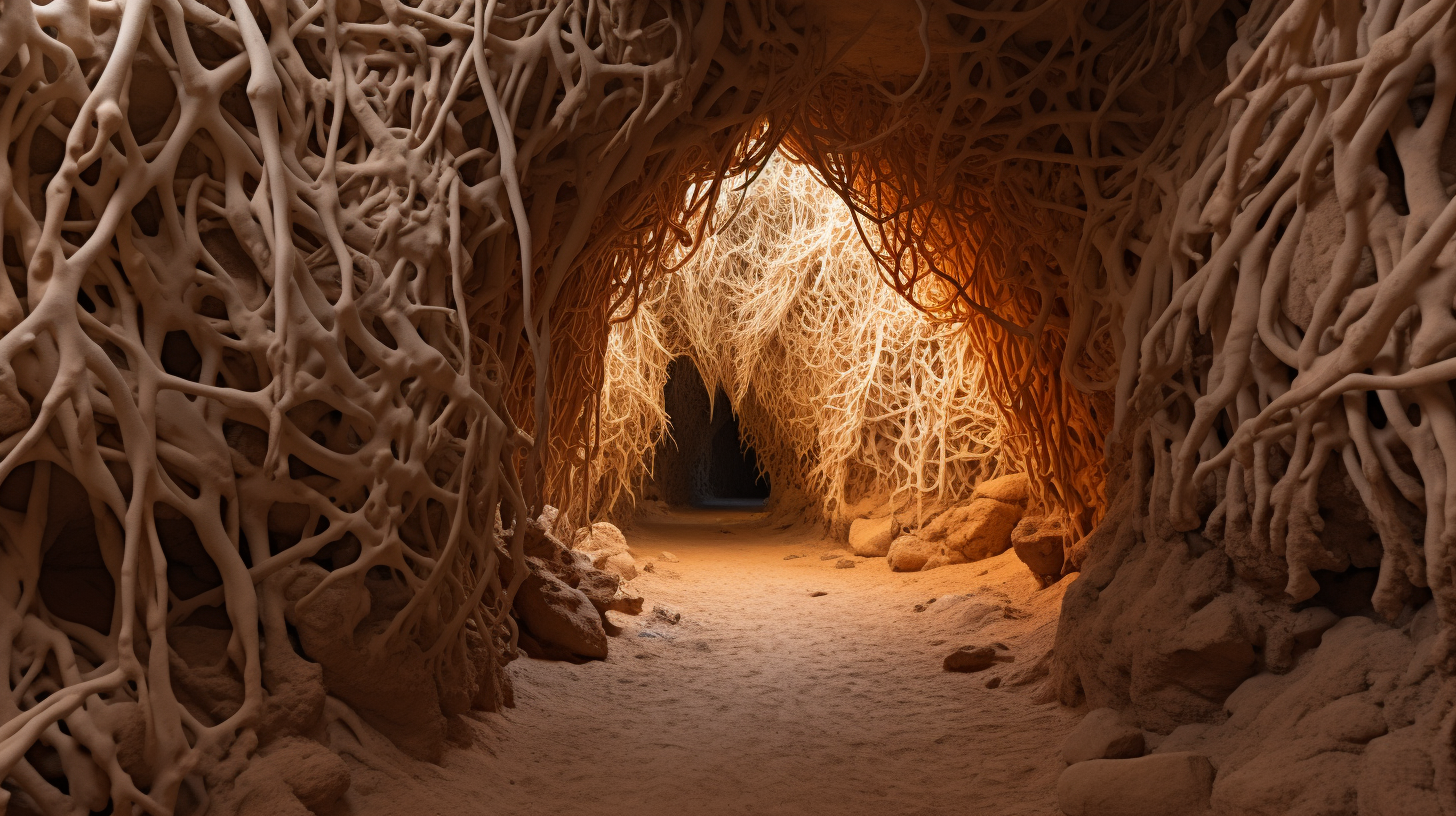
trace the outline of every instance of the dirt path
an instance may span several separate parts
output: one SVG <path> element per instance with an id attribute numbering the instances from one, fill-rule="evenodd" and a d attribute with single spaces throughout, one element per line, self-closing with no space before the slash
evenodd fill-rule
<path id="1" fill-rule="evenodd" d="M 627 534 L 640 566 L 650 559 L 655 569 L 632 582 L 649 608 L 640 618 L 611 617 L 624 625 L 607 661 L 575 665 L 521 659 L 511 666 L 518 688 L 516 709 L 472 720 L 474 747 L 452 749 L 441 767 L 403 760 L 354 766 L 348 813 L 531 816 L 877 814 L 1054 814 L 1059 746 L 1077 718 L 1073 712 L 1046 701 L 1036 664 L 1050 646 L 1063 584 L 1041 591 L 1014 555 L 917 574 L 890 573 L 883 559 L 851 559 L 854 569 L 835 566 L 847 556 L 821 558 L 842 548 L 799 530 L 771 530 L 745 511 L 693 511 L 640 524 Z M 976 675 L 943 672 L 940 659 L 961 645 L 1004 644 L 1016 660 Z M 671 607 L 682 615 L 677 624 L 652 614 L 653 605 Z"/>

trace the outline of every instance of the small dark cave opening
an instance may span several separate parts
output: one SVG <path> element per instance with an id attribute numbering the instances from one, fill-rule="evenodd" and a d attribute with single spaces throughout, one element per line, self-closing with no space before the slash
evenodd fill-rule
<path id="1" fill-rule="evenodd" d="M 762 506 L 772 492 L 768 479 L 759 469 L 756 451 L 743 443 L 738 420 L 728 397 L 720 387 L 710 402 L 705 383 L 693 362 L 684 356 L 670 362 L 664 396 L 671 432 L 657 447 L 653 480 L 658 498 L 674 506 Z"/>

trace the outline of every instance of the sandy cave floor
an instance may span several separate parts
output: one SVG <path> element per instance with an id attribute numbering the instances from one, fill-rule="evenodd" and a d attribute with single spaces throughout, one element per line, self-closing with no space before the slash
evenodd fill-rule
<path id="1" fill-rule="evenodd" d="M 1050 646 L 1067 579 L 1043 591 L 1011 552 L 983 562 L 918 573 L 891 573 L 883 559 L 857 559 L 815 531 L 770 528 L 762 515 L 732 509 L 687 511 L 640 521 L 626 533 L 640 567 L 651 560 L 655 569 L 630 584 L 647 599 L 642 617 L 610 616 L 623 627 L 606 661 L 575 665 L 522 658 L 512 664 L 517 706 L 503 715 L 473 714 L 441 766 L 411 761 L 386 746 L 346 755 L 354 781 L 338 816 L 614 814 L 880 814 L 1054 814 L 1060 747 L 1079 714 L 1045 700 L 1040 663 Z M 1016 659 L 976 675 L 943 672 L 941 659 L 959 646 L 1000 644 Z M 665 604 L 682 614 L 674 625 L 652 611 Z M 857 563 L 853 569 L 835 567 L 843 557 Z"/>

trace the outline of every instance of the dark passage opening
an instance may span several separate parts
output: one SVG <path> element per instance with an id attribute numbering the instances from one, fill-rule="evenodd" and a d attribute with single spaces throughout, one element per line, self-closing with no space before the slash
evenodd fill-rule
<path id="1" fill-rule="evenodd" d="M 670 435 L 657 447 L 653 483 L 659 498 L 673 505 L 762 505 L 770 495 L 770 483 L 759 471 L 756 452 L 743 444 L 737 417 L 726 394 L 720 388 L 710 402 L 705 382 L 691 360 L 681 356 L 669 365 L 669 378 L 664 390 L 664 399 L 670 423 Z"/>

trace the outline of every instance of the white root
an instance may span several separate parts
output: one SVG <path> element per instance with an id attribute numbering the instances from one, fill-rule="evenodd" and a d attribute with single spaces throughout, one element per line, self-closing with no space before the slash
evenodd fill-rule
<path id="1" fill-rule="evenodd" d="M 515 649 L 510 597 L 523 576 L 521 519 L 539 510 L 542 449 L 516 423 L 549 437 L 552 341 L 584 258 L 597 257 L 625 233 L 598 214 L 648 195 L 637 181 L 732 152 L 796 78 L 810 51 L 774 8 L 759 3 L 568 0 L 429 0 L 414 7 L 389 0 L 133 0 L 97 4 L 19 0 L 0 9 L 0 124 L 5 274 L 0 280 L 0 627 L 5 694 L 0 695 L 0 803 L 50 814 L 226 811 L 240 761 L 278 735 L 295 624 L 306 646 L 319 627 L 365 666 L 402 654 L 441 684 L 436 712 L 451 713 L 456 688 L 486 685 Z M 356 708 L 369 702 L 340 679 L 342 668 L 316 653 L 330 692 Z M 322 689 L 312 718 L 287 728 L 324 740 Z M 592 297 L 637 290 L 636 274 L 591 289 Z M 220 632 L 216 661 L 200 667 L 188 655 Z M 226 690 L 211 705 L 197 695 L 203 674 Z"/>

